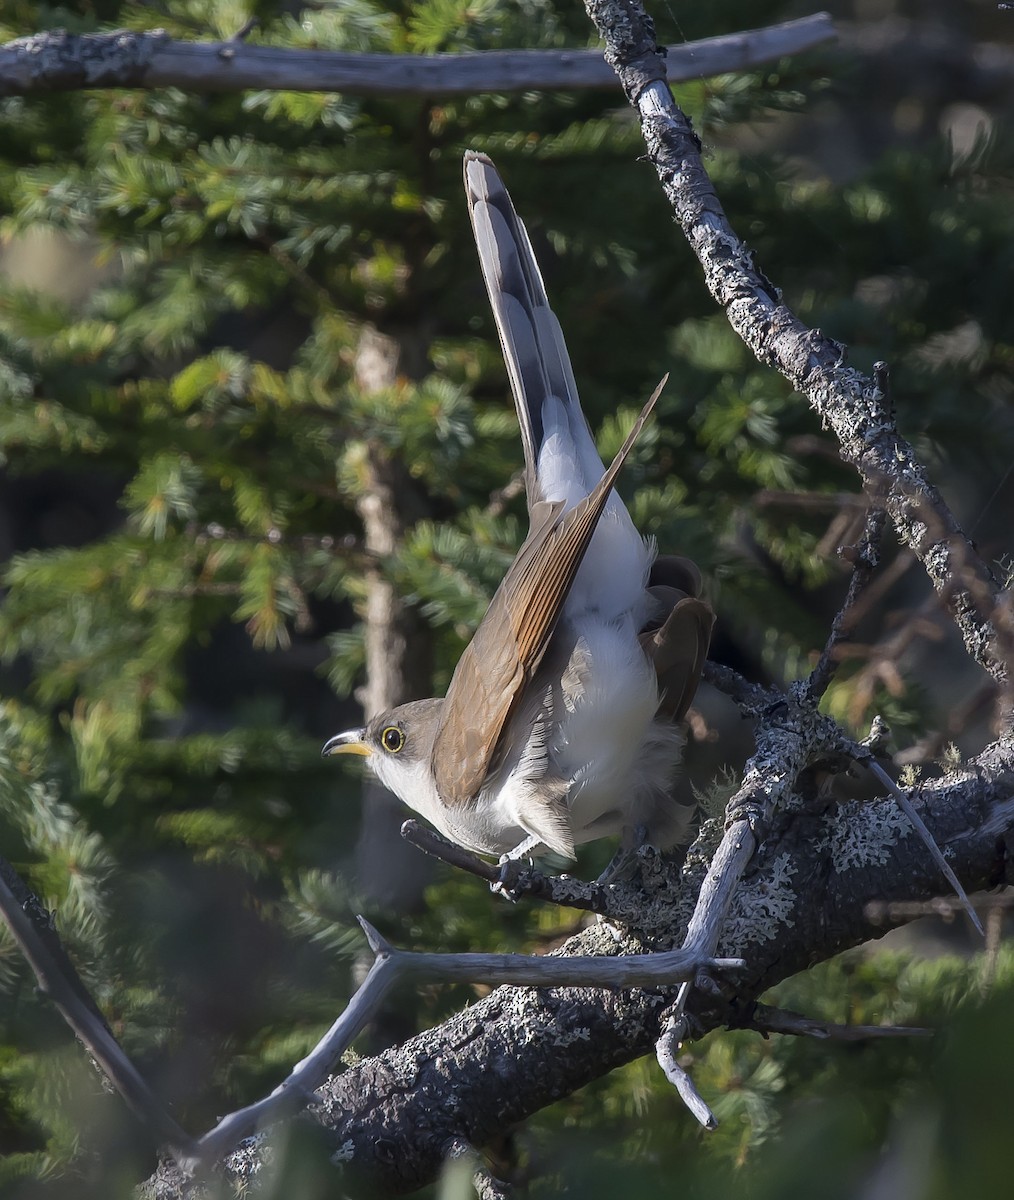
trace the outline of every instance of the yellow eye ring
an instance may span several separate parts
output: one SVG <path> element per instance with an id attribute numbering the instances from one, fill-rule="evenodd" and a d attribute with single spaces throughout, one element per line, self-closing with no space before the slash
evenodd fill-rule
<path id="1" fill-rule="evenodd" d="M 390 753 L 395 754 L 401 751 L 405 743 L 405 737 L 403 732 L 398 726 L 388 726 L 382 732 L 380 740 L 384 749 Z"/>

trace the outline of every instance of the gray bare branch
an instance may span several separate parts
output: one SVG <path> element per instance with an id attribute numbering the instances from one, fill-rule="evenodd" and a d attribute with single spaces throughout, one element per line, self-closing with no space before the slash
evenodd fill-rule
<path id="1" fill-rule="evenodd" d="M 0 96 L 97 88 L 142 88 L 175 87 L 191 92 L 230 92 L 244 89 L 341 92 L 358 95 L 443 95 L 540 90 L 583 90 L 615 87 L 615 76 L 596 50 L 518 50 L 420 56 L 347 53 L 268 46 L 239 41 L 196 43 L 176 41 L 163 31 L 75 35 L 58 30 L 18 39 L 0 48 Z M 824 12 L 778 25 L 669 47 L 667 51 L 671 79 L 693 79 L 748 69 L 817 47 L 835 38 L 831 18 Z"/>

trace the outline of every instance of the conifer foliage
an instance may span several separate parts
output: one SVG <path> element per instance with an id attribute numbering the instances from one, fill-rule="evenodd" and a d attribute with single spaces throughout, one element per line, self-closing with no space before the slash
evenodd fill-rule
<path id="1" fill-rule="evenodd" d="M 377 571 L 421 617 L 437 695 L 523 536 L 522 502 L 505 487 L 521 464 L 517 433 L 467 226 L 459 178 L 463 149 L 485 150 L 499 163 L 533 235 L 604 456 L 613 455 L 643 399 L 666 370 L 674 377 L 623 478 L 638 526 L 703 566 L 721 618 L 720 652 L 762 674 L 790 676 L 820 642 L 839 571 L 825 533 L 840 492 L 855 486 L 783 382 L 751 359 L 712 307 L 639 154 L 639 133 L 611 93 L 395 99 L 281 92 L 201 95 L 169 90 L 85 92 L 0 101 L 0 441 L 9 550 L 0 620 L 0 850 L 56 915 L 59 932 L 121 1041 L 191 1129 L 269 1089 L 331 1021 L 349 993 L 361 939 L 351 916 L 362 907 L 392 939 L 445 949 L 516 948 L 555 934 L 568 917 L 502 910 L 467 881 L 441 877 L 414 914 L 371 911 L 350 868 L 358 824 L 356 780 L 319 760 L 321 738 L 355 718 L 354 689 L 363 682 L 366 597 Z M 903 420 L 952 478 L 1011 460 L 1014 317 L 1009 302 L 1011 141 L 985 132 L 961 153 L 936 135 L 835 172 L 825 151 L 782 157 L 748 126 L 788 129 L 827 89 L 829 63 L 815 59 L 682 87 L 679 97 L 702 131 L 724 202 L 804 318 L 835 333 L 863 360 L 889 359 Z M 0 937 L 0 1191 L 34 1179 L 72 1196 L 141 1179 L 148 1165 L 116 1098 L 109 1098 L 56 1018 L 37 999 L 14 947 Z M 257 5 L 254 38 L 270 45 L 413 54 L 589 43 L 583 12 L 545 0 L 357 0 L 333 5 Z M 232 2 L 44 6 L 9 0 L 0 16 L 0 40 L 47 28 L 165 28 L 177 38 L 231 37 L 249 14 Z M 777 1127 L 785 1078 L 805 1089 L 795 1052 L 753 1048 L 751 1064 L 711 1059 L 708 1078 L 741 1098 L 715 1155 L 741 1162 Z M 920 732 L 941 720 L 940 704 L 901 674 L 868 682 L 859 707 L 845 675 L 831 701 L 860 720 L 875 709 Z M 398 464 L 403 539 L 381 562 L 365 545 L 359 507 L 377 459 Z M 619 1078 L 597 1112 L 618 1115 L 617 1162 L 662 1152 L 654 1135 L 633 1130 L 629 1105 L 649 1085 Z M 363 378 L 364 329 L 391 338 L 395 369 L 380 387 Z M 391 1019 L 403 1031 L 461 1001 L 455 994 L 407 999 Z M 723 13 L 678 14 L 688 37 L 735 29 L 742 5 Z M 40 276 L 50 254 L 64 271 L 84 262 L 85 285 Z M 783 16 L 773 4 L 749 11 L 752 24 Z M 904 985 L 929 997 L 933 980 Z M 771 498 L 803 494 L 805 507 Z"/>

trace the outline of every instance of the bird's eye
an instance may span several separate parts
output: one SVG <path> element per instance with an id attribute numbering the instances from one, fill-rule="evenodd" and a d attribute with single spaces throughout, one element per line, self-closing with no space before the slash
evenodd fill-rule
<path id="1" fill-rule="evenodd" d="M 384 729 L 381 735 L 381 740 L 382 744 L 387 751 L 393 754 L 397 753 L 402 750 L 405 742 L 405 738 L 401 729 L 396 726 L 389 726 Z"/>

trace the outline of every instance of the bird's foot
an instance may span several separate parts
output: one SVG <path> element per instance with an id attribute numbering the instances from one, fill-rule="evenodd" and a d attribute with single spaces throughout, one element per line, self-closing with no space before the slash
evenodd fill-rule
<path id="1" fill-rule="evenodd" d="M 499 864 L 501 869 L 499 880 L 491 884 L 491 892 L 498 894 L 515 903 L 526 890 L 524 877 L 534 871 L 534 862 L 529 853 L 541 844 L 540 839 L 532 834 L 499 858 Z"/>
<path id="2" fill-rule="evenodd" d="M 648 828 L 642 824 L 625 831 L 620 846 L 604 870 L 596 880 L 597 885 L 604 886 L 617 882 L 631 874 L 635 865 L 638 851 L 648 843 Z"/>
<path id="3" fill-rule="evenodd" d="M 502 855 L 499 862 L 500 868 L 500 875 L 498 880 L 490 884 L 490 889 L 493 894 L 498 894 L 511 903 L 516 903 L 525 892 L 525 876 L 529 874 L 534 865 L 531 859 L 524 862 L 513 854 Z"/>

